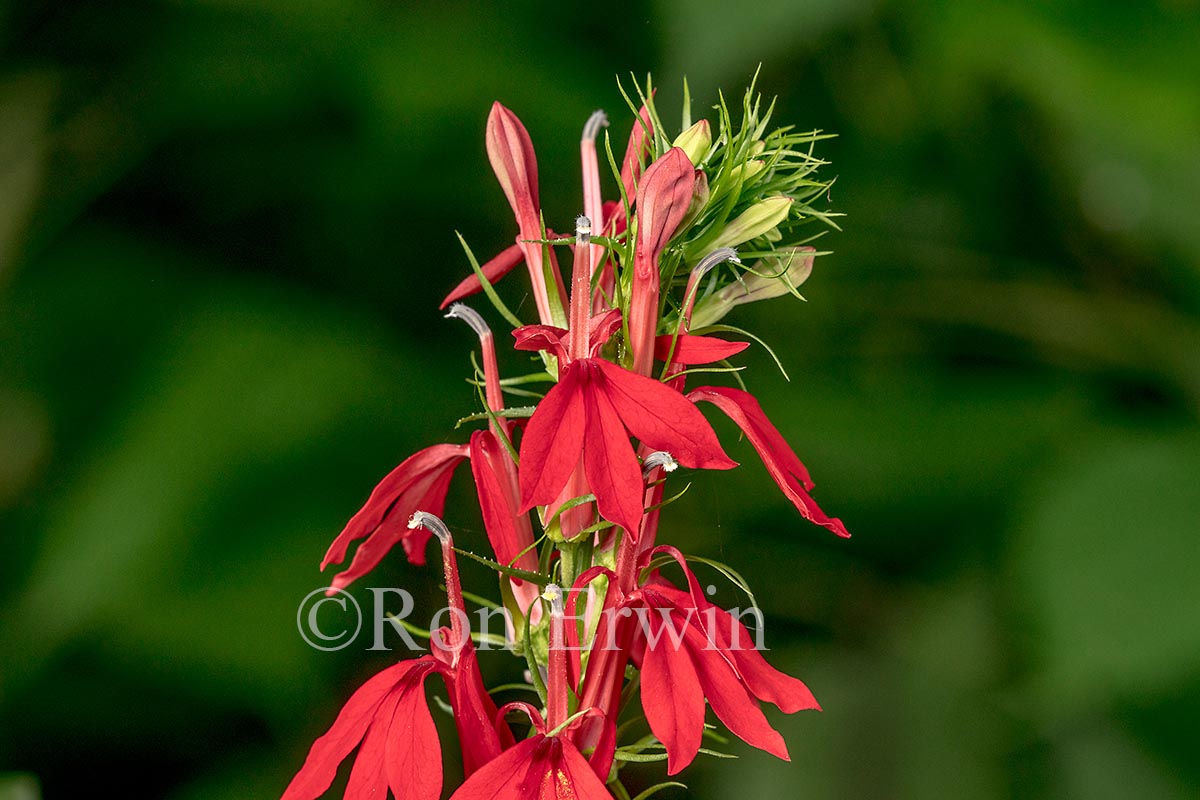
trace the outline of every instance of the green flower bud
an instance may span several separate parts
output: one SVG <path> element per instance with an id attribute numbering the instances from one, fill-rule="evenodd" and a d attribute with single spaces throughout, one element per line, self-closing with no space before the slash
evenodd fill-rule
<path id="1" fill-rule="evenodd" d="M 727 224 L 715 240 L 708 244 L 709 250 L 724 247 L 734 247 L 764 234 L 777 226 L 787 218 L 793 199 L 785 196 L 775 196 L 756 203 L 731 222 Z"/>
<path id="2" fill-rule="evenodd" d="M 765 165 L 763 161 L 756 159 L 751 159 L 732 169 L 729 174 L 729 183 L 746 183 L 761 171 Z"/>
<path id="3" fill-rule="evenodd" d="M 759 261 L 739 281 L 729 284 L 710 296 L 697 302 L 693 311 L 691 322 L 692 328 L 699 328 L 716 323 L 735 307 L 742 304 L 773 298 L 793 292 L 808 279 L 812 271 L 815 250 L 811 247 L 797 247 L 778 251 L 776 255 Z"/>
<path id="4" fill-rule="evenodd" d="M 694 166 L 698 166 L 708 153 L 712 140 L 710 126 L 707 120 L 700 120 L 677 137 L 671 146 L 683 149 Z"/>

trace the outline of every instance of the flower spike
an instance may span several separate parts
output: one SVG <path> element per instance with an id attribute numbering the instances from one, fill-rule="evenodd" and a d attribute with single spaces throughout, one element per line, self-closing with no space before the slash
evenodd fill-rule
<path id="1" fill-rule="evenodd" d="M 679 469 L 728 469 L 734 466 L 698 404 L 713 403 L 740 427 L 780 488 L 805 518 L 847 537 L 846 527 L 816 506 L 807 470 L 749 392 L 717 385 L 686 389 L 693 373 L 738 370 L 696 367 L 730 360 L 750 345 L 714 335 L 714 323 L 737 305 L 796 291 L 811 273 L 816 235 L 797 232 L 802 224 L 832 216 L 816 208 L 830 184 L 813 179 L 817 134 L 767 126 L 771 112 L 750 87 L 736 125 L 722 96 L 718 121 L 693 120 L 685 81 L 682 134 L 668 134 L 660 120 L 648 78 L 620 170 L 620 196 L 603 198 L 597 145 L 609 121 L 602 110 L 589 116 L 579 137 L 582 189 L 573 238 L 549 231 L 540 206 L 538 165 L 529 133 L 513 112 L 496 102 L 488 115 L 485 149 L 519 229 L 515 242 L 481 266 L 463 241 L 473 272 L 443 300 L 447 318 L 464 321 L 478 339 L 483 411 L 466 444 L 435 444 L 407 458 L 384 478 L 330 546 L 321 567 L 354 557 L 332 581 L 334 592 L 370 571 L 399 542 L 412 562 L 424 564 L 429 537 L 439 541 L 447 604 L 428 627 L 429 653 L 389 666 L 355 691 L 285 791 L 283 800 L 314 800 L 328 792 L 348 758 L 347 799 L 435 800 L 443 796 L 442 751 L 424 691 L 429 675 L 442 678 L 462 758 L 461 782 L 444 788 L 451 800 L 606 800 L 632 794 L 620 783 L 624 761 L 665 758 L 671 776 L 686 768 L 703 749 L 707 709 L 733 734 L 755 747 L 787 760 L 787 745 L 763 713 L 767 702 L 786 713 L 820 708 L 805 683 L 773 668 L 763 657 L 765 628 L 755 607 L 755 625 L 713 603 L 677 546 L 659 539 L 669 475 Z M 453 471 L 468 459 L 491 558 L 458 549 L 442 516 Z M 507 685 L 493 690 L 530 689 L 540 700 L 496 704 L 485 685 L 476 650 L 502 642 L 527 661 L 526 686 Z M 514 350 L 542 353 L 532 373 L 502 381 L 494 334 L 486 317 L 457 301 L 482 289 L 513 327 Z M 529 273 L 538 320 L 524 326 L 489 286 L 523 261 Z M 492 567 L 499 585 L 499 601 L 465 593 L 457 563 L 459 553 Z M 751 267 L 717 270 L 718 264 L 741 264 L 735 245 L 756 256 Z M 464 599 L 480 607 L 482 630 L 473 635 Z M 618 724 L 642 714 L 651 737 Z M 504 638 L 486 632 L 495 611 L 503 614 Z M 751 597 L 750 590 L 733 570 L 713 563 Z M 571 274 L 561 274 L 557 258 L 567 248 Z M 504 407 L 513 394 L 532 398 L 517 408 Z M 651 739 L 664 753 L 644 752 Z"/>

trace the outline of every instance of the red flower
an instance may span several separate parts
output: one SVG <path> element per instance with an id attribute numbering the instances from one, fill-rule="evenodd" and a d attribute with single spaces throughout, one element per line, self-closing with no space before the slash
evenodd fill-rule
<path id="1" fill-rule="evenodd" d="M 538 570 L 537 558 L 533 548 L 534 537 L 528 514 L 518 511 L 519 502 L 516 469 L 508 452 L 491 429 L 473 432 L 470 441 L 470 461 L 486 531 L 497 562 L 533 572 Z M 510 580 L 520 609 L 530 609 L 539 592 L 538 587 L 533 584 L 514 578 Z"/>
<path id="2" fill-rule="evenodd" d="M 814 487 L 808 471 L 777 429 L 766 416 L 757 400 L 747 392 L 727 387 L 700 387 L 687 394 L 688 400 L 711 402 L 728 415 L 744 432 L 761 457 L 770 475 L 788 498 L 806 519 L 824 527 L 842 537 L 850 537 L 849 533 L 840 519 L 830 517 L 823 512 L 809 493 Z"/>
<path id="3" fill-rule="evenodd" d="M 548 250 L 548 264 L 543 268 L 543 246 L 537 242 L 543 238 L 538 197 L 538 174 L 536 158 L 529 134 L 513 112 L 496 101 L 493 106 L 487 122 L 486 143 L 489 159 L 516 217 L 519 229 L 518 243 L 530 272 L 531 282 L 540 320 L 547 324 L 554 318 L 554 306 L 561 310 L 565 292 L 553 249 Z M 547 282 L 548 272 L 552 282 Z"/>
<path id="4" fill-rule="evenodd" d="M 315 741 L 304 764 L 285 791 L 281 800 L 315 800 L 327 790 L 336 776 L 339 765 L 353 749 L 361 744 L 344 796 L 348 798 L 384 797 L 389 787 L 397 800 L 435 800 L 440 796 L 442 784 L 441 751 L 436 729 L 425 701 L 424 680 L 441 666 L 431 655 L 416 660 L 401 662 L 375 675 L 352 695 L 327 733 Z"/>
<path id="5" fill-rule="evenodd" d="M 630 348 L 634 356 L 633 370 L 638 374 L 649 375 L 653 364 L 654 342 L 659 316 L 660 275 L 658 261 L 662 252 L 687 213 L 692 196 L 695 174 L 691 161 L 681 148 L 675 147 L 659 158 L 646 170 L 639 185 L 636 200 L 637 232 L 629 314 Z"/>
<path id="6" fill-rule="evenodd" d="M 637 375 L 603 359 L 591 357 L 569 361 L 561 342 L 566 332 L 547 326 L 528 326 L 515 332 L 519 349 L 556 349 L 561 362 L 559 381 L 540 402 L 525 431 L 520 448 L 520 485 L 523 510 L 554 502 L 582 457 L 585 472 L 601 515 L 636 536 L 643 513 L 644 480 L 628 436 L 633 435 L 651 449 L 668 451 L 681 464 L 690 468 L 727 469 L 736 465 L 724 452 L 704 416 L 677 391 L 653 379 Z M 592 319 L 591 352 L 595 352 L 612 333 L 615 311 Z"/>
<path id="7" fill-rule="evenodd" d="M 349 546 L 355 539 L 368 538 L 359 546 L 349 567 L 335 576 L 331 584 L 331 590 L 343 588 L 375 567 L 397 542 L 402 543 L 410 562 L 420 565 L 425 563 L 424 553 L 430 534 L 424 530 L 409 530 L 407 524 L 411 515 L 420 508 L 441 516 L 453 470 L 468 454 L 468 448 L 462 445 L 440 444 L 422 450 L 405 460 L 384 478 L 372 492 L 366 503 L 350 520 L 331 545 L 321 564 L 322 571 L 330 564 L 344 561 Z"/>
<path id="8" fill-rule="evenodd" d="M 441 751 L 436 729 L 425 701 L 424 680 L 436 671 L 446 682 L 467 776 L 493 760 L 514 743 L 507 725 L 494 725 L 498 712 L 480 677 L 475 650 L 462 622 L 466 617 L 451 535 L 439 518 L 417 510 L 406 526 L 424 530 L 424 539 L 437 534 L 441 545 L 451 625 L 433 633 L 433 654 L 394 665 L 372 677 L 352 695 L 328 732 L 315 742 L 304 764 L 285 791 L 282 800 L 314 800 L 329 788 L 342 761 L 361 743 L 344 797 L 348 798 L 386 798 L 389 787 L 396 800 L 437 800 L 442 788 Z"/>
<path id="9" fill-rule="evenodd" d="M 396 664 L 375 675 L 352 695 L 327 733 L 315 741 L 302 767 L 285 790 L 282 800 L 313 800 L 321 796 L 333 782 L 341 762 L 361 743 L 344 795 L 348 800 L 359 798 L 384 798 L 389 787 L 396 800 L 436 800 L 442 793 L 442 755 L 436 729 L 425 700 L 424 680 L 434 672 L 442 675 L 450 694 L 467 776 L 493 760 L 513 741 L 505 725 L 498 733 L 492 723 L 498 711 L 481 682 L 474 651 L 468 642 L 456 655 L 458 663 L 452 666 L 432 655 Z"/>
<path id="10" fill-rule="evenodd" d="M 699 749 L 704 726 L 705 699 L 728 729 L 750 744 L 789 761 L 783 738 L 770 726 L 757 701 L 771 702 L 787 713 L 820 707 L 804 683 L 772 668 L 755 648 L 755 640 L 736 617 L 708 602 L 676 549 L 660 546 L 654 553 L 671 553 L 684 568 L 691 592 L 682 591 L 659 579 L 643 587 L 631 600 L 638 600 L 648 612 L 641 647 L 642 705 L 652 731 L 667 749 L 669 774 L 675 774 L 691 763 Z"/>

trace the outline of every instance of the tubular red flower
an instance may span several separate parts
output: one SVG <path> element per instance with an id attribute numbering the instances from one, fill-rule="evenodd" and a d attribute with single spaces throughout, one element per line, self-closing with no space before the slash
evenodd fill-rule
<path id="1" fill-rule="evenodd" d="M 781 736 L 770 726 L 756 701 L 771 702 L 787 713 L 820 707 L 804 683 L 773 669 L 755 648 L 755 641 L 737 618 L 707 601 L 679 552 L 671 547 L 659 547 L 653 552 L 669 554 L 679 562 L 688 580 L 689 591 L 679 590 L 658 576 L 629 598 L 631 604 L 638 604 L 650 613 L 632 648 L 642 670 L 642 705 L 652 731 L 667 749 L 669 774 L 675 774 L 695 759 L 703 729 L 705 698 L 723 724 L 746 742 L 786 760 L 789 756 Z"/>
<path id="2" fill-rule="evenodd" d="M 530 420 L 521 443 L 519 475 L 523 510 L 554 501 L 581 457 L 601 515 L 636 536 L 643 512 L 643 483 L 639 464 L 629 440 L 630 433 L 652 449 L 669 451 L 679 463 L 689 468 L 728 469 L 736 465 L 724 452 L 703 415 L 678 392 L 657 381 L 637 375 L 602 359 L 590 358 L 570 362 L 560 373 L 560 382 L 547 393 Z"/>
<path id="3" fill-rule="evenodd" d="M 744 432 L 762 459 L 770 475 L 788 498 L 805 518 L 843 537 L 851 536 L 841 520 L 827 516 L 809 494 L 814 485 L 806 468 L 775 427 L 766 416 L 757 400 L 747 392 L 727 387 L 699 387 L 686 396 L 694 402 L 706 401 L 714 404 L 729 416 Z"/>
<path id="4" fill-rule="evenodd" d="M 643 176 L 638 188 L 636 204 L 637 228 L 629 317 L 629 344 L 634 356 L 633 371 L 642 375 L 650 375 L 659 313 L 659 257 L 687 213 L 691 200 L 695 171 L 685 152 L 680 148 L 673 148 L 650 165 Z"/>
<path id="5" fill-rule="evenodd" d="M 424 680 L 441 667 L 430 655 L 416 660 L 401 662 L 375 675 L 352 695 L 327 733 L 315 741 L 303 765 L 283 794 L 282 800 L 315 800 L 327 790 L 336 776 L 339 765 L 356 746 L 361 746 L 345 795 L 349 798 L 381 796 L 389 787 L 397 800 L 435 800 L 440 796 L 442 784 L 441 751 L 436 729 L 426 704 L 423 688 Z"/>
<path id="6" fill-rule="evenodd" d="M 497 562 L 529 571 L 537 571 L 537 559 L 533 551 L 534 535 L 528 515 L 519 511 L 519 500 L 516 470 L 508 453 L 492 431 L 474 431 L 470 440 L 470 461 L 486 532 Z M 520 607 L 527 608 L 539 594 L 536 586 L 514 578 L 511 582 Z"/>
<path id="7" fill-rule="evenodd" d="M 359 750 L 345 793 L 346 798 L 384 797 L 389 788 L 397 800 L 436 800 L 442 793 L 442 754 L 437 732 L 425 700 L 424 682 L 430 674 L 441 674 L 448 689 L 467 776 L 495 759 L 514 742 L 506 725 L 494 726 L 497 710 L 480 679 L 474 650 L 468 641 L 456 666 L 450 667 L 430 655 L 396 664 L 373 676 L 350 697 L 328 732 L 315 741 L 304 763 L 283 794 L 282 800 L 314 800 L 324 794 L 335 778 L 340 764 L 357 745 Z"/>
<path id="8" fill-rule="evenodd" d="M 401 542 L 411 563 L 420 565 L 425 563 L 424 549 L 430 535 L 427 531 L 410 531 L 407 527 L 408 518 L 416 511 L 423 509 L 438 516 L 442 513 L 449 484 L 455 468 L 468 454 L 468 448 L 462 445 L 440 444 L 423 449 L 404 461 L 385 477 L 372 492 L 365 505 L 353 516 L 329 548 L 321 564 L 322 571 L 331 563 L 342 562 L 351 543 L 363 537 L 368 537 L 358 548 L 349 567 L 334 577 L 330 591 L 343 588 L 375 567 L 397 542 Z"/>
<path id="9" fill-rule="evenodd" d="M 540 320 L 544 323 L 552 323 L 561 312 L 565 291 L 553 252 L 549 251 L 549 264 L 543 264 L 543 245 L 536 243 L 543 237 L 538 198 L 538 174 L 536 158 L 531 140 L 525 128 L 513 112 L 496 101 L 493 106 L 487 122 L 486 143 L 490 162 L 516 217 L 519 229 L 519 242 L 528 268 Z M 547 284 L 548 273 L 553 285 Z"/>

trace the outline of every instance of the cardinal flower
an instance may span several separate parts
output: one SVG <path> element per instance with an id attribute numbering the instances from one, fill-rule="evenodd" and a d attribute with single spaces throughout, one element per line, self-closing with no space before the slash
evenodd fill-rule
<path id="1" fill-rule="evenodd" d="M 441 751 L 436 729 L 425 700 L 424 680 L 439 667 L 431 655 L 396 664 L 375 675 L 352 695 L 327 733 L 315 741 L 304 764 L 285 791 L 281 800 L 312 800 L 321 796 L 333 782 L 340 764 L 356 746 L 360 748 L 345 791 L 346 798 L 383 796 L 389 787 L 397 800 L 435 800 L 440 796 L 442 784 Z"/>
<path id="2" fill-rule="evenodd" d="M 681 591 L 660 578 L 646 584 L 631 598 L 647 611 L 639 649 L 642 680 L 641 703 L 652 731 L 667 749 L 669 774 L 675 774 L 692 762 L 699 749 L 704 728 L 705 699 L 728 729 L 748 743 L 786 760 L 790 760 L 783 739 L 770 725 L 759 706 L 759 701 L 771 702 L 787 713 L 820 707 L 807 687 L 799 680 L 773 669 L 758 652 L 755 640 L 736 617 L 708 602 L 677 549 L 661 546 L 653 552 L 671 554 L 685 570 L 690 591 Z"/>
<path id="3" fill-rule="evenodd" d="M 463 756 L 464 771 L 469 775 L 493 760 L 514 742 L 506 725 L 494 726 L 498 711 L 482 683 L 473 646 L 461 620 L 466 619 L 451 535 L 439 518 L 418 510 L 407 525 L 440 539 L 452 626 L 435 632 L 433 654 L 395 664 L 372 677 L 352 695 L 327 733 L 315 742 L 304 763 L 283 794 L 282 800 L 316 800 L 331 786 L 340 764 L 355 747 L 360 747 L 345 791 L 345 798 L 386 797 L 389 788 L 396 800 L 437 800 L 442 789 L 441 750 L 436 729 L 425 700 L 424 682 L 431 674 L 439 674 L 446 682 Z"/>
<path id="4" fill-rule="evenodd" d="M 600 514 L 636 536 L 644 512 L 642 471 L 629 440 L 631 434 L 651 449 L 669 451 L 678 463 L 690 468 L 727 469 L 737 465 L 724 453 L 710 425 L 697 408 L 675 389 L 594 356 L 619 324 L 618 312 L 612 311 L 593 319 L 589 357 L 572 360 L 562 343 L 567 332 L 547 326 L 527 326 L 515 332 L 518 349 L 548 349 L 557 352 L 561 363 L 559 381 L 540 402 L 527 427 L 520 448 L 520 485 L 523 508 L 552 503 L 581 459 Z"/>
<path id="5" fill-rule="evenodd" d="M 336 575 L 331 583 L 331 591 L 343 588 L 375 567 L 398 541 L 402 543 L 410 561 L 415 564 L 425 564 L 424 553 L 430 534 L 422 530 L 412 531 L 406 526 L 410 516 L 420 508 L 439 516 L 442 512 L 449 484 L 455 468 L 468 454 L 468 447 L 460 445 L 438 444 L 420 451 L 404 461 L 385 477 L 372 492 L 364 506 L 353 516 L 331 545 L 321 564 L 322 571 L 330 564 L 343 561 L 351 543 L 363 537 L 368 537 L 358 548 L 349 567 Z"/>
<path id="6" fill-rule="evenodd" d="M 654 342 L 659 316 L 660 281 L 659 258 L 688 211 L 696 173 L 684 149 L 674 147 L 652 164 L 642 177 L 636 199 L 637 231 L 629 317 L 630 345 L 634 358 L 633 371 L 648 376 L 653 364 Z"/>

